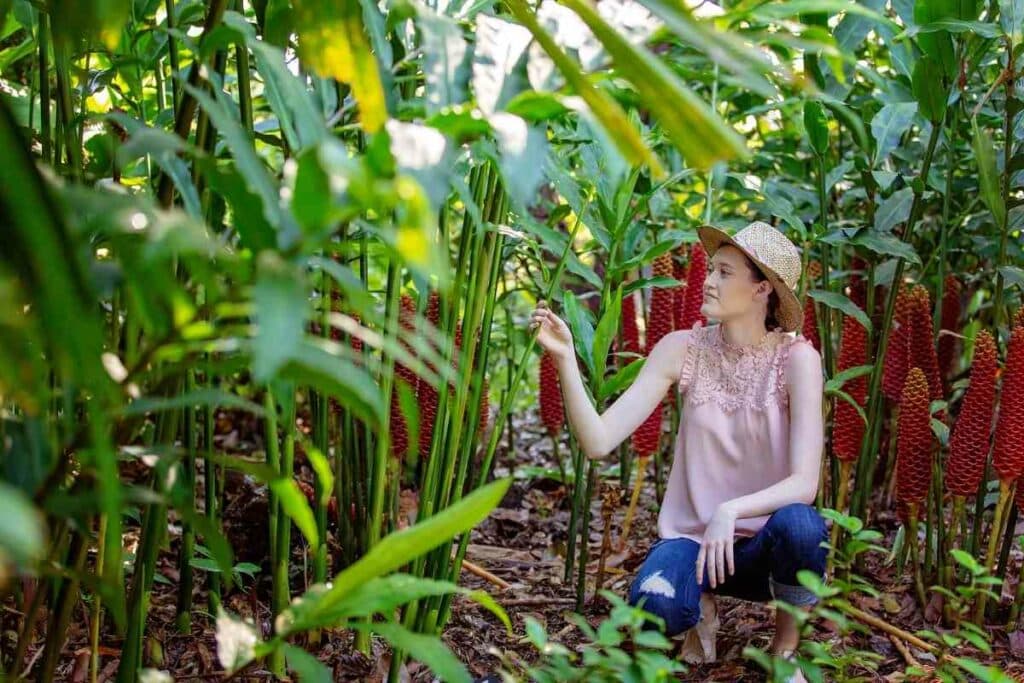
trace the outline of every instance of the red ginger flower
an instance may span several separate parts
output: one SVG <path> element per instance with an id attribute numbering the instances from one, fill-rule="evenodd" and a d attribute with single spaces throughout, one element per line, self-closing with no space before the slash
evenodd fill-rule
<path id="1" fill-rule="evenodd" d="M 648 320 L 645 345 L 648 350 L 652 349 L 663 337 L 674 329 L 674 300 L 675 288 L 670 288 L 657 287 L 652 289 L 650 301 L 650 312 Z M 670 253 L 664 253 L 656 258 L 652 265 L 652 276 L 657 277 L 672 277 L 673 271 L 672 257 Z"/>
<path id="2" fill-rule="evenodd" d="M 698 320 L 706 325 L 707 321 L 700 311 L 704 299 L 703 288 L 707 272 L 707 254 L 703 246 L 699 241 L 692 245 L 690 253 L 690 261 L 687 274 L 684 311 L 681 323 L 676 325 L 677 329 L 691 329 Z"/>
<path id="3" fill-rule="evenodd" d="M 659 402 L 652 413 L 636 430 L 631 436 L 631 444 L 638 457 L 645 458 L 650 456 L 656 452 L 659 445 L 661 433 L 663 410 L 663 403 Z"/>
<path id="4" fill-rule="evenodd" d="M 852 272 L 850 276 L 849 293 L 850 298 L 861 310 L 866 310 L 867 304 L 867 279 L 864 274 L 868 269 L 868 264 L 865 259 L 859 256 L 854 256 L 851 260 L 849 268 Z"/>
<path id="5" fill-rule="evenodd" d="M 959 281 L 952 273 L 945 277 L 941 310 L 941 329 L 955 332 L 959 330 L 959 321 L 962 310 L 961 300 L 962 286 Z M 955 355 L 957 338 L 949 334 L 941 334 L 938 341 L 938 360 L 941 377 L 945 380 L 951 373 Z"/>
<path id="6" fill-rule="evenodd" d="M 641 354 L 639 331 L 637 321 L 635 299 L 635 291 L 623 296 L 621 308 L 621 324 L 622 328 L 621 333 L 623 343 L 620 351 L 631 353 Z M 624 360 L 623 365 L 627 365 L 633 359 Z M 618 346 L 618 337 L 615 342 L 617 348 Z"/>
<path id="7" fill-rule="evenodd" d="M 816 301 L 810 297 L 806 297 L 804 305 L 804 315 L 801 333 L 813 346 L 817 350 L 821 353 L 821 342 L 818 328 L 816 308 Z"/>
<path id="8" fill-rule="evenodd" d="M 931 479 L 931 465 L 932 435 L 930 423 L 929 400 L 929 390 L 926 377 L 920 368 L 914 367 L 908 373 L 901 397 L 897 441 L 897 498 L 906 505 L 923 502 L 926 498 Z"/>
<path id="9" fill-rule="evenodd" d="M 482 380 L 481 392 L 479 406 L 479 414 L 480 414 L 477 431 L 477 436 L 479 439 L 490 422 L 489 383 L 487 375 L 485 373 Z"/>
<path id="10" fill-rule="evenodd" d="M 898 403 L 909 367 L 911 316 L 913 302 L 908 288 L 902 286 L 896 299 L 894 314 L 884 361 L 882 389 L 885 396 Z"/>
<path id="11" fill-rule="evenodd" d="M 685 300 L 687 275 L 687 268 L 684 263 L 685 253 L 685 247 L 680 247 L 676 254 L 677 258 L 673 262 L 673 277 L 681 283 L 678 287 L 673 288 L 674 314 L 674 329 L 683 329 L 682 327 L 685 311 Z"/>
<path id="12" fill-rule="evenodd" d="M 541 419 L 550 437 L 557 438 L 561 431 L 564 423 L 563 397 L 561 391 L 558 373 L 554 357 L 545 350 L 541 357 L 539 377 L 539 407 Z"/>
<path id="13" fill-rule="evenodd" d="M 924 372 L 928 381 L 931 399 L 935 400 L 944 398 L 943 387 L 940 374 L 937 355 L 934 340 L 930 296 L 927 289 L 922 285 L 916 285 L 913 289 L 911 294 L 914 302 L 911 315 L 912 325 L 912 334 L 910 346 L 910 352 L 911 364 L 920 367 Z"/>
<path id="14" fill-rule="evenodd" d="M 413 391 L 414 397 L 417 383 L 417 376 L 407 366 L 396 362 L 394 372 L 394 380 L 395 384 L 391 395 L 390 412 L 391 454 L 396 457 L 404 456 L 408 448 L 409 442 L 407 425 L 400 401 L 400 386 L 407 386 Z M 416 304 L 410 295 L 403 293 L 400 298 L 399 323 L 401 330 L 408 334 L 412 334 L 414 329 L 414 318 L 416 310 Z M 403 346 L 411 352 L 411 348 L 406 342 L 402 341 Z"/>
<path id="15" fill-rule="evenodd" d="M 977 335 L 970 377 L 970 384 L 965 394 L 959 415 L 954 425 L 950 441 L 950 450 L 945 479 L 946 488 L 952 495 L 967 496 L 975 495 L 984 473 L 985 464 L 990 448 L 996 391 L 997 356 L 995 342 L 988 330 L 981 330 Z"/>
<path id="16" fill-rule="evenodd" d="M 1024 327 L 1024 306 L 1021 306 L 1016 312 L 1014 316 L 1011 328 Z"/>
<path id="17" fill-rule="evenodd" d="M 428 382 L 418 377 L 417 382 L 417 400 L 420 411 L 419 453 L 422 458 L 429 457 L 431 443 L 435 426 L 438 404 L 438 390 Z M 436 290 L 430 290 L 425 315 L 426 319 L 436 328 L 439 324 L 440 318 L 440 308 L 439 295 Z M 433 365 L 427 361 L 427 365 L 436 371 Z"/>
<path id="18" fill-rule="evenodd" d="M 837 397 L 836 403 L 833 432 L 833 453 L 841 460 L 854 460 L 858 457 L 865 430 L 865 423 L 854 407 L 846 400 Z M 867 331 L 853 316 L 846 316 L 843 321 L 842 337 L 837 369 L 841 371 L 867 364 Z M 866 404 L 868 388 L 867 377 L 862 375 L 845 383 L 842 389 L 847 393 L 862 407 Z"/>
<path id="19" fill-rule="evenodd" d="M 1000 392 L 1000 401 L 995 433 L 995 445 L 993 453 L 993 464 L 1001 479 L 1012 481 L 1018 479 L 1024 472 L 1024 327 L 1015 327 L 1008 345 L 1007 355 Z"/>
<path id="20" fill-rule="evenodd" d="M 1024 516 L 1024 479 L 1018 479 L 1015 494 L 1015 503 L 1021 516 Z"/>

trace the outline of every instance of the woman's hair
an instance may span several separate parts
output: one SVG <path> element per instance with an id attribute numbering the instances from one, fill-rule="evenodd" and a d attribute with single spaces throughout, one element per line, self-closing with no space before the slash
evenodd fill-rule
<path id="1" fill-rule="evenodd" d="M 773 288 L 769 296 L 765 324 L 767 329 L 772 330 L 779 325 L 777 318 L 777 313 L 779 305 L 779 300 L 777 292 Z M 761 282 L 769 279 L 768 278 L 745 253 L 744 255 L 746 262 L 756 282 Z"/>

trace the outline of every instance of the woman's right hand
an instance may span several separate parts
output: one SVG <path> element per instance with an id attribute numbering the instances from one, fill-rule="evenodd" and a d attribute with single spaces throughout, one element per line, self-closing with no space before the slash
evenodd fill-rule
<path id="1" fill-rule="evenodd" d="M 537 339 L 539 344 L 557 360 L 561 360 L 571 357 L 574 352 L 574 347 L 571 333 L 567 324 L 561 319 L 549 310 L 545 301 L 541 300 L 530 316 L 529 328 L 532 333 L 539 328 Z"/>

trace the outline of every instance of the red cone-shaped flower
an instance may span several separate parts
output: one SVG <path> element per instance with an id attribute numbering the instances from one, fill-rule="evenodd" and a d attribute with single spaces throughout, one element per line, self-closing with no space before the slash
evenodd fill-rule
<path id="1" fill-rule="evenodd" d="M 674 311 L 674 329 L 682 329 L 685 311 L 685 299 L 687 275 L 687 268 L 684 263 L 685 255 L 685 248 L 681 247 L 677 250 L 676 257 L 673 261 L 673 277 L 682 283 L 673 289 Z"/>
<path id="2" fill-rule="evenodd" d="M 911 316 L 913 302 L 908 289 L 904 287 L 898 292 L 885 358 L 883 372 L 883 392 L 886 397 L 898 403 L 909 367 Z"/>
<path id="3" fill-rule="evenodd" d="M 994 339 L 987 330 L 981 330 L 977 335 L 970 377 L 970 384 L 965 394 L 959 416 L 954 424 L 950 441 L 950 451 L 945 474 L 946 489 L 953 495 L 974 496 L 983 475 L 987 456 L 990 450 L 996 391 L 997 354 Z"/>
<path id="4" fill-rule="evenodd" d="M 911 292 L 914 302 L 912 310 L 912 335 L 910 353 L 911 363 L 924 371 L 929 384 L 931 399 L 935 400 L 944 398 L 943 387 L 940 374 L 936 349 L 934 341 L 931 306 L 930 297 L 927 289 L 922 285 L 916 285 Z"/>
<path id="5" fill-rule="evenodd" d="M 846 400 L 837 397 L 836 402 L 833 432 L 833 453 L 841 460 L 855 460 L 858 456 L 865 429 L 864 421 L 853 406 Z M 838 362 L 839 371 L 867 364 L 867 331 L 852 315 L 844 318 L 841 344 Z M 867 377 L 862 375 L 845 383 L 842 389 L 847 393 L 863 408 L 866 404 L 868 388 Z"/>
<path id="6" fill-rule="evenodd" d="M 1000 400 L 995 432 L 995 442 L 993 454 L 993 465 L 1002 480 L 1017 480 L 1024 472 L 1024 327 L 1015 327 L 1010 338 L 1000 392 Z"/>
<path id="7" fill-rule="evenodd" d="M 821 348 L 821 342 L 818 330 L 816 307 L 816 303 L 814 299 L 806 297 L 804 305 L 804 315 L 801 333 L 813 346 L 820 354 Z"/>
<path id="8" fill-rule="evenodd" d="M 1024 516 L 1024 480 L 1018 479 L 1015 494 L 1015 502 L 1020 516 Z"/>
<path id="9" fill-rule="evenodd" d="M 855 256 L 851 260 L 849 267 L 851 271 L 849 287 L 849 297 L 861 310 L 866 310 L 867 304 L 867 278 L 864 276 L 868 269 L 868 264 L 864 259 L 859 256 Z"/>
<path id="10" fill-rule="evenodd" d="M 549 352 L 544 351 L 541 356 L 539 380 L 539 407 L 541 419 L 549 436 L 556 439 L 561 432 L 564 423 L 564 413 L 563 400 L 557 368 L 554 358 Z"/>
<path id="11" fill-rule="evenodd" d="M 417 390 L 417 395 L 420 412 L 420 418 L 419 453 L 422 458 L 428 458 L 436 420 L 438 402 L 438 392 L 430 383 L 418 377 Z M 435 289 L 429 292 L 425 315 L 426 319 L 436 328 L 440 321 L 439 295 Z M 436 371 L 431 363 L 426 364 Z"/>
<path id="12" fill-rule="evenodd" d="M 960 328 L 959 321 L 962 310 L 961 299 L 962 285 L 954 275 L 950 274 L 946 276 L 944 283 L 941 316 L 941 329 L 959 333 Z M 950 334 L 940 334 L 938 341 L 938 359 L 940 374 L 944 381 L 948 379 L 952 370 L 956 351 L 957 337 Z"/>
<path id="13" fill-rule="evenodd" d="M 490 422 L 489 384 L 486 373 L 482 378 L 482 383 L 479 407 L 480 415 L 477 432 L 477 438 L 481 437 Z"/>
<path id="14" fill-rule="evenodd" d="M 663 403 L 659 402 L 651 414 L 636 430 L 631 436 L 631 444 L 638 457 L 649 457 L 657 451 L 660 440 L 663 412 Z"/>
<path id="15" fill-rule="evenodd" d="M 932 439 L 929 406 L 929 390 L 926 377 L 920 368 L 914 367 L 908 373 L 901 397 L 897 441 L 897 498 L 905 504 L 921 503 L 925 500 L 931 478 L 931 461 Z"/>
<path id="16" fill-rule="evenodd" d="M 1022 306 L 1015 313 L 1011 327 L 1011 329 L 1018 327 L 1024 327 L 1024 306 Z"/>
<path id="17" fill-rule="evenodd" d="M 396 457 L 404 456 L 408 448 L 409 440 L 407 424 L 401 408 L 400 395 L 400 386 L 409 387 L 415 397 L 417 377 L 409 368 L 400 363 L 395 363 L 394 380 L 395 384 L 392 392 L 390 404 L 390 420 L 391 454 Z M 416 304 L 411 296 L 403 293 L 400 298 L 399 323 L 401 330 L 401 334 L 412 335 L 414 328 L 414 318 L 416 310 Z M 411 352 L 411 347 L 403 341 L 405 348 Z"/>
<path id="18" fill-rule="evenodd" d="M 690 253 L 690 261 L 687 274 L 687 279 L 683 317 L 681 324 L 677 325 L 678 329 L 691 329 L 698 320 L 704 324 L 708 321 L 700 312 L 704 297 L 703 292 L 704 283 L 707 273 L 707 254 L 701 243 L 697 242 L 692 245 Z"/>
<path id="19" fill-rule="evenodd" d="M 650 313 L 648 318 L 645 344 L 648 351 L 654 347 L 663 337 L 674 329 L 674 300 L 675 288 L 656 287 L 651 290 Z M 656 258 L 652 265 L 652 276 L 657 277 L 672 277 L 673 273 L 672 257 L 670 253 L 664 253 Z"/>
<path id="20" fill-rule="evenodd" d="M 621 319 L 623 347 L 620 351 L 631 353 L 641 354 L 640 337 L 637 322 L 635 299 L 636 292 L 624 295 L 622 302 L 621 311 Z M 623 359 L 622 366 L 627 365 L 634 359 Z M 616 346 L 618 341 L 616 338 Z"/>

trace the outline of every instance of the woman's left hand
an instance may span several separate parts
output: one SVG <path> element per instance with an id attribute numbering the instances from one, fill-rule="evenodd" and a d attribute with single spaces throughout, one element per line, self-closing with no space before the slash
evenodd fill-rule
<path id="1" fill-rule="evenodd" d="M 720 505 L 707 525 L 696 562 L 698 584 L 702 581 L 706 562 L 710 585 L 712 589 L 726 581 L 726 570 L 731 577 L 734 573 L 733 541 L 735 530 L 736 515 L 725 505 Z"/>

